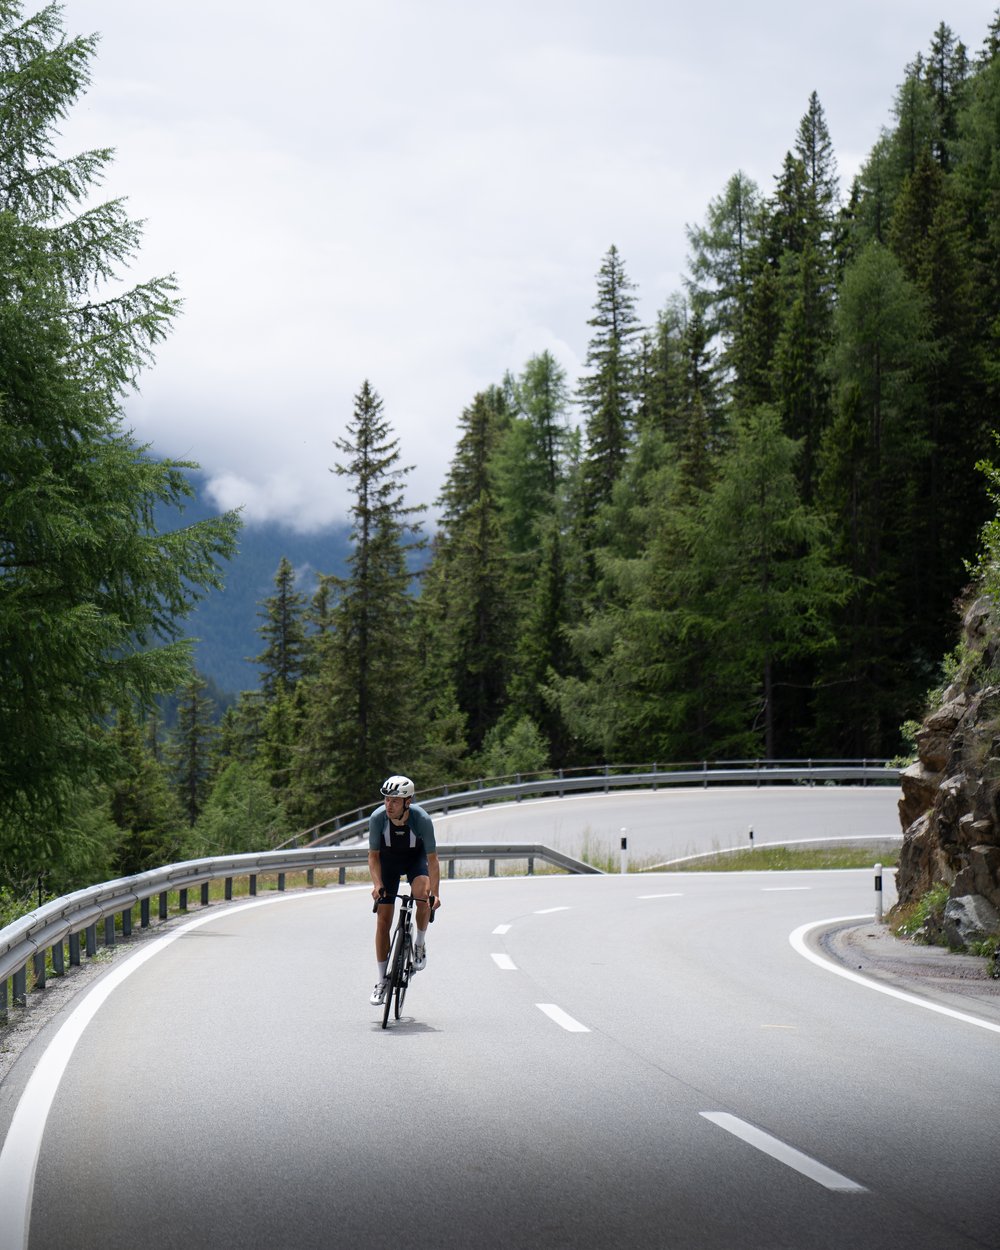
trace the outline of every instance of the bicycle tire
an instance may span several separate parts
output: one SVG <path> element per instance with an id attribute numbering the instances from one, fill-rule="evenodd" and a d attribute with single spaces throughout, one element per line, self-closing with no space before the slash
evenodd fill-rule
<path id="1" fill-rule="evenodd" d="M 404 934 L 402 925 L 397 925 L 393 938 L 387 969 L 387 975 L 388 979 L 385 994 L 383 1010 L 382 1029 L 387 1028 L 390 1013 L 397 984 L 402 974 L 402 966 L 404 950 Z M 398 1019 L 398 1010 L 396 1015 Z"/>
<path id="2" fill-rule="evenodd" d="M 412 948 L 409 933 L 407 931 L 403 947 L 403 956 L 401 968 L 401 975 L 395 990 L 395 1004 L 394 1011 L 395 1019 L 399 1019 L 405 998 L 412 969 Z"/>

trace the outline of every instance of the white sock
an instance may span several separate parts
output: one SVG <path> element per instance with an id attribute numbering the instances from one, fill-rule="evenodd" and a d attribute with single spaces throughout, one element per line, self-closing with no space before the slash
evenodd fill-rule
<path id="1" fill-rule="evenodd" d="M 387 972 L 388 960 L 377 961 L 379 980 L 384 980 Z"/>
<path id="2" fill-rule="evenodd" d="M 425 944 L 426 932 L 427 931 L 418 929 L 416 931 L 415 944 L 418 949 Z"/>

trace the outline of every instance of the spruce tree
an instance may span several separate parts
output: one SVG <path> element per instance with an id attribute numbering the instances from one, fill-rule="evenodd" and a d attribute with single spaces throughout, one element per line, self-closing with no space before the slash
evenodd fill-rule
<path id="1" fill-rule="evenodd" d="M 261 667 L 261 688 L 269 700 L 292 689 L 305 671 L 308 645 L 305 623 L 306 596 L 295 590 L 295 571 L 287 558 L 282 556 L 274 580 L 276 593 L 265 600 L 258 615 L 264 622 L 257 630 L 266 644 L 264 651 L 253 660 Z"/>
<path id="2" fill-rule="evenodd" d="M 629 279 L 617 248 L 613 245 L 606 255 L 597 276 L 597 294 L 593 317 L 587 322 L 594 330 L 588 346 L 585 373 L 579 382 L 578 399 L 584 415 L 585 443 L 583 467 L 583 515 L 590 518 L 609 499 L 632 442 L 640 382 L 639 357 L 641 326 L 635 307 L 635 284 Z"/>
<path id="3" fill-rule="evenodd" d="M 176 721 L 167 752 L 175 786 L 187 823 L 193 826 L 211 790 L 212 746 L 216 732 L 213 717 L 213 703 L 205 697 L 206 684 L 202 676 L 193 671 L 180 693 Z"/>
<path id="4" fill-rule="evenodd" d="M 316 670 L 303 694 L 303 725 L 294 763 L 291 808 L 302 824 L 318 821 L 352 805 L 364 803 L 377 789 L 377 781 L 389 772 L 402 770 L 407 758 L 420 747 L 415 710 L 415 644 L 408 554 L 422 547 L 416 515 L 424 509 L 406 505 L 402 485 L 411 468 L 400 466 L 400 445 L 383 410 L 383 401 L 366 378 L 358 392 L 345 435 L 333 443 L 342 457 L 333 470 L 350 481 L 351 548 L 347 576 L 325 578 L 334 596 L 328 614 L 329 627 L 317 637 Z"/>
<path id="5" fill-rule="evenodd" d="M 443 508 L 431 579 L 424 589 L 429 598 L 427 619 L 435 622 L 436 643 L 446 677 L 465 722 L 469 748 L 477 752 L 489 730 L 503 712 L 516 624 L 510 555 L 496 476 L 496 457 L 512 421 L 507 400 L 499 386 L 478 393 L 462 415 L 457 447 L 438 503 Z"/>
<path id="6" fill-rule="evenodd" d="M 167 331 L 178 307 L 173 279 L 160 277 L 125 290 L 118 283 L 138 248 L 140 232 L 120 201 L 90 202 L 111 154 L 104 148 L 61 159 L 55 152 L 57 128 L 87 86 L 96 37 L 66 38 L 55 3 L 26 18 L 17 0 L 0 0 L 0 457 L 4 478 L 0 499 L 0 826 L 0 860 L 11 873 L 71 853 L 56 831 L 74 789 L 96 774 L 110 777 L 112 746 L 91 727 L 114 706 L 149 706 L 156 695 L 176 688 L 189 667 L 190 645 L 178 640 L 180 620 L 209 589 L 220 584 L 220 563 L 234 553 L 237 518 L 232 515 L 160 533 L 153 509 L 182 503 L 191 493 L 183 463 L 156 461 L 123 430 L 121 402 Z"/>

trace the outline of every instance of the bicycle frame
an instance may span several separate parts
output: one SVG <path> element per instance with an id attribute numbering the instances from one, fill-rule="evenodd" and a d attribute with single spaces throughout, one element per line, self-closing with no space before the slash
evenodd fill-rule
<path id="1" fill-rule="evenodd" d="M 434 921 L 434 895 L 423 898 L 408 894 L 400 897 L 400 913 L 392 936 L 386 974 L 387 978 L 382 1024 L 383 1029 L 387 1029 L 390 1012 L 394 1008 L 394 1018 L 399 1020 L 413 968 L 414 943 L 413 936 L 415 904 L 422 902 L 430 902 L 430 922 Z M 395 899 L 380 898 L 374 902 L 373 913 L 382 905 L 394 905 Z"/>

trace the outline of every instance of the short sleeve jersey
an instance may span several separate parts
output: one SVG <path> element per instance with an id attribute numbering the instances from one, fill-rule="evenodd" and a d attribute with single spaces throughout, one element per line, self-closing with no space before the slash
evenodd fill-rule
<path id="1" fill-rule="evenodd" d="M 398 827 L 392 824 L 383 806 L 374 810 L 369 817 L 369 850 L 374 851 L 390 851 L 400 855 L 414 852 L 428 854 L 437 851 L 432 818 L 421 807 L 411 804 L 406 825 Z"/>

